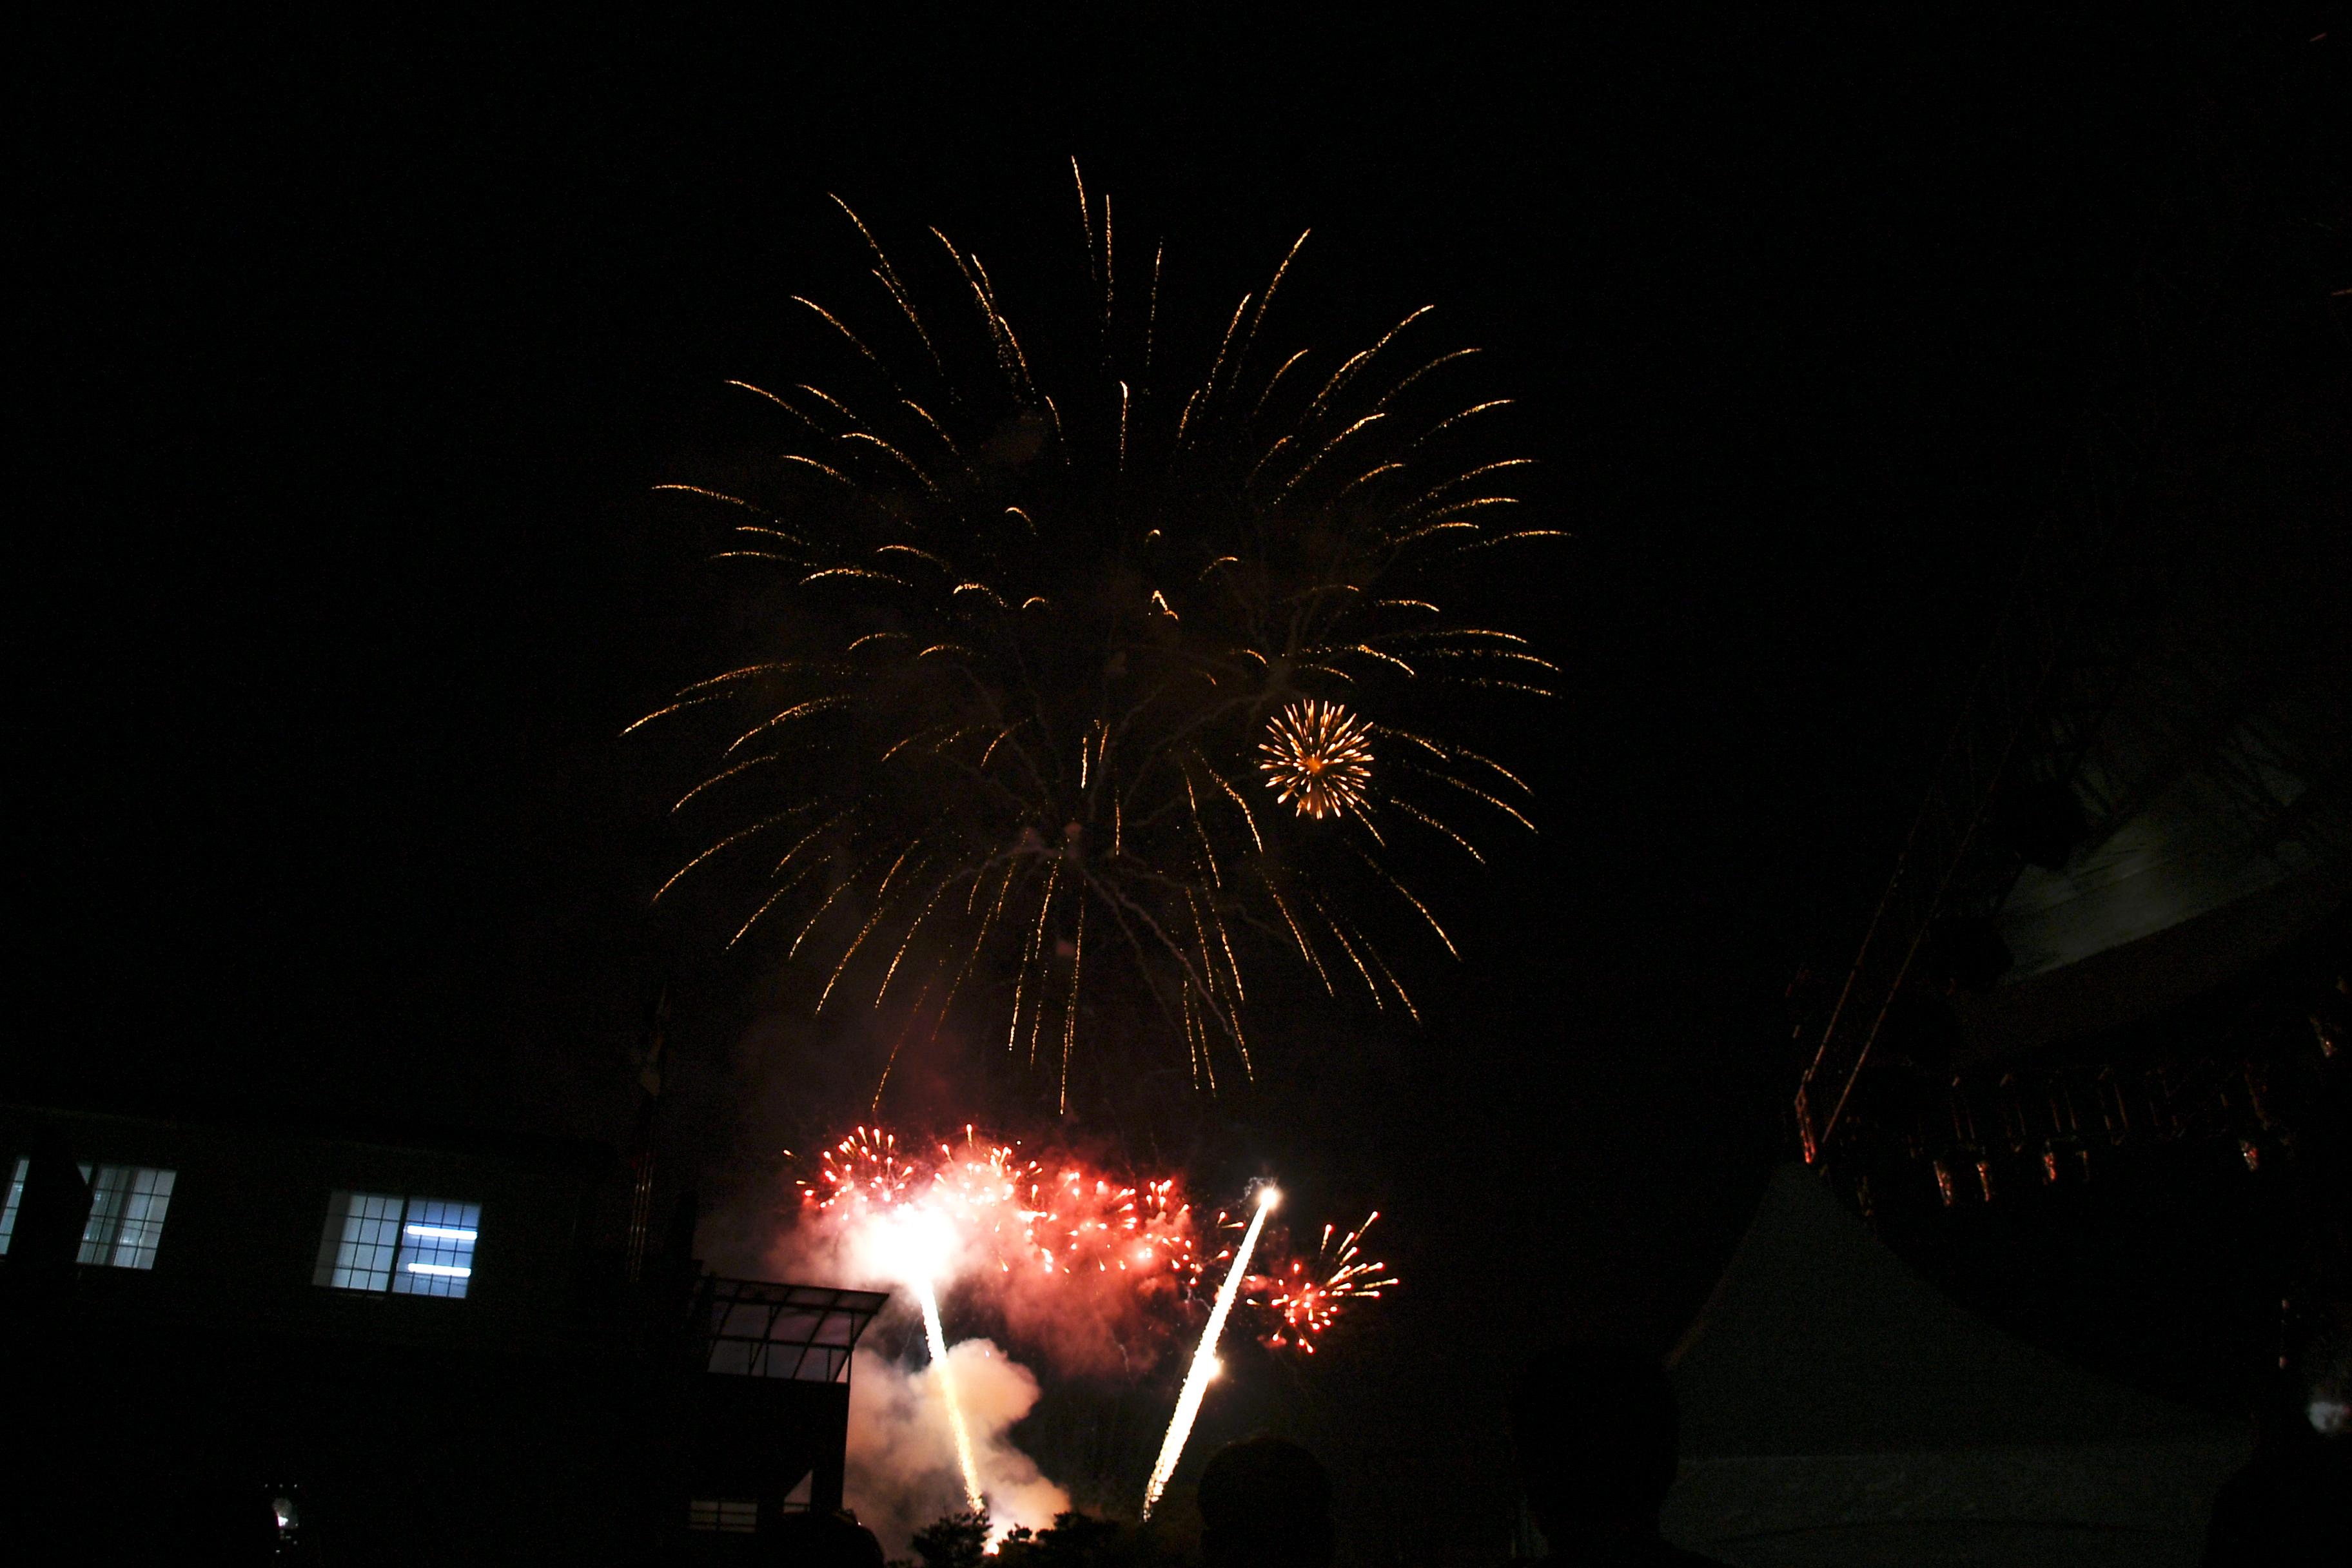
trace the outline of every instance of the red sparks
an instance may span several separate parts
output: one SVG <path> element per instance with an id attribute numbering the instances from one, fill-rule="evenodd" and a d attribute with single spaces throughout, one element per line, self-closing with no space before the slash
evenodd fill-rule
<path id="1" fill-rule="evenodd" d="M 917 1152 L 880 1128 L 859 1127 L 823 1153 L 816 1170 L 799 1183 L 808 1233 L 841 1247 L 845 1267 L 856 1271 L 895 1215 L 916 1210 L 945 1220 L 955 1256 L 940 1279 L 943 1288 L 959 1282 L 989 1297 L 1014 1333 L 1055 1344 L 1066 1365 L 1093 1370 L 1128 1363 L 1128 1350 L 1172 1328 L 1205 1277 L 1232 1256 L 1229 1246 L 1204 1258 L 1200 1224 L 1177 1175 L 1127 1182 L 1070 1157 L 1030 1157 L 1017 1144 L 981 1139 L 969 1126 L 961 1143 L 940 1142 Z M 1360 1246 L 1378 1213 L 1343 1236 L 1328 1225 L 1314 1253 L 1294 1248 L 1280 1229 L 1267 1232 L 1239 1305 L 1257 1321 L 1260 1344 L 1312 1354 L 1339 1316 L 1399 1282 L 1384 1263 L 1365 1258 Z M 1218 1213 L 1211 1235 L 1242 1223 Z"/>

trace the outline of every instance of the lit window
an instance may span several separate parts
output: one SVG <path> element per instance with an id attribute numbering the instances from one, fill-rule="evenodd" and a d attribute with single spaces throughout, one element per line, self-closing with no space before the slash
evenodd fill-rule
<path id="1" fill-rule="evenodd" d="M 93 1179 L 89 1166 L 82 1167 L 84 1177 L 92 1183 L 92 1204 L 78 1257 L 79 1263 L 152 1270 L 176 1177 L 174 1171 L 125 1165 L 100 1164 Z"/>
<path id="2" fill-rule="evenodd" d="M 5 1209 L 0 1209 L 0 1256 L 6 1256 L 21 1203 L 30 1159 L 20 1155 L 16 1162 L 6 1192 Z"/>
<path id="3" fill-rule="evenodd" d="M 461 1297 L 467 1294 L 479 1220 L 479 1205 L 411 1198 L 402 1230 L 402 1244 L 392 1287 L 394 1293 Z"/>
<path id="4" fill-rule="evenodd" d="M 688 1524 L 688 1530 L 736 1533 L 751 1533 L 756 1531 L 758 1510 L 756 1501 L 745 1500 L 694 1500 L 689 1501 Z"/>
<path id="5" fill-rule="evenodd" d="M 478 1204 L 340 1190 L 332 1194 L 314 1279 L 319 1286 L 352 1290 L 463 1298 L 467 1294 L 478 1227 Z"/>
<path id="6" fill-rule="evenodd" d="M 388 1289 L 392 1265 L 398 1250 L 399 1229 L 405 1202 L 402 1196 L 339 1191 L 332 1195 L 315 1283 L 338 1289 L 379 1291 Z"/>

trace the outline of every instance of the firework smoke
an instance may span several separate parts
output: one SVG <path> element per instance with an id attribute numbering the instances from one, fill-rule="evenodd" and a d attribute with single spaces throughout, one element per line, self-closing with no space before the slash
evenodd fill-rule
<path id="1" fill-rule="evenodd" d="M 910 1282 L 922 1311 L 928 1346 L 954 1443 L 968 1506 L 976 1511 L 985 1506 L 968 1428 L 961 1408 L 935 1291 L 929 1279 L 919 1276 Z"/>
<path id="2" fill-rule="evenodd" d="M 1035 1462 L 1013 1445 L 1009 1433 L 1036 1406 L 1039 1379 L 988 1339 L 971 1339 L 950 1346 L 945 1362 L 910 1370 L 871 1348 L 854 1353 L 845 1477 L 846 1496 L 894 1559 L 908 1556 L 911 1534 L 940 1516 L 970 1507 L 967 1484 L 937 1383 L 943 1374 L 954 1383 L 982 1490 L 998 1535 L 1023 1525 L 1042 1531 L 1073 1504 L 1067 1492 L 1043 1475 Z"/>
<path id="3" fill-rule="evenodd" d="M 1214 1349 L 1247 1271 L 1249 1262 L 1268 1215 L 1280 1197 L 1276 1189 L 1269 1186 L 1260 1189 L 1255 1213 L 1219 1292 L 1187 1373 L 1171 1424 L 1148 1482 L 1141 1511 L 1147 1521 L 1180 1459 L 1209 1384 L 1220 1369 Z"/>
<path id="4" fill-rule="evenodd" d="M 878 1210 L 867 1237 L 876 1263 L 895 1282 L 906 1285 L 915 1296 L 921 1312 L 935 1384 L 952 1438 L 969 1508 L 981 1510 L 984 1502 L 968 1428 L 961 1408 L 934 1283 L 954 1249 L 955 1238 L 950 1217 L 930 1203 L 893 1201 Z M 874 1179 L 887 1188 L 897 1179 L 897 1166 L 887 1157 L 887 1140 L 880 1144 L 884 1164 Z M 851 1152 L 860 1146 L 845 1140 L 840 1152 Z M 869 1143 L 863 1152 L 871 1157 L 877 1151 Z"/>
<path id="5" fill-rule="evenodd" d="M 1182 1307 L 1202 1287 L 1207 1265 L 1234 1256 L 1225 1249 L 1205 1258 L 1195 1210 L 1174 1175 L 1128 1181 L 1066 1155 L 1033 1157 L 966 1127 L 960 1142 L 903 1143 L 886 1129 L 860 1127 L 823 1152 L 800 1184 L 801 1216 L 770 1267 L 790 1273 L 898 1285 L 926 1277 L 941 1294 L 952 1289 L 986 1303 L 1018 1344 L 1037 1351 L 1061 1373 L 1089 1375 L 1131 1373 L 1155 1360 Z M 1245 1276 L 1238 1303 L 1262 1345 L 1307 1352 L 1353 1303 L 1375 1300 L 1398 1282 L 1383 1262 L 1363 1258 L 1360 1243 L 1379 1215 L 1344 1234 L 1327 1225 L 1314 1256 L 1295 1255 L 1286 1230 L 1269 1228 L 1254 1246 L 1260 1270 Z M 1207 1233 L 1245 1230 L 1250 1223 L 1218 1211 Z"/>
<path id="6" fill-rule="evenodd" d="M 1442 733 L 1463 720 L 1465 689 L 1548 697 L 1553 669 L 1519 637 L 1446 607 L 1520 543 L 1564 535 L 1513 523 L 1519 458 L 1494 457 L 1482 436 L 1505 404 L 1465 382 L 1475 351 L 1428 345 L 1426 308 L 1344 357 L 1276 349 L 1275 302 L 1298 247 L 1171 384 L 1171 346 L 1159 338 L 1160 261 L 1116 284 L 1110 206 L 1079 186 L 1086 281 L 1034 338 L 1015 331 L 982 259 L 933 233 L 933 286 L 917 287 L 851 214 L 877 294 L 866 316 L 804 304 L 840 363 L 828 383 L 752 387 L 790 447 L 772 468 L 725 487 L 667 485 L 738 524 L 720 557 L 759 574 L 764 631 L 739 666 L 689 685 L 647 718 L 703 730 L 703 766 L 676 808 L 710 822 L 657 901 L 690 874 L 738 873 L 730 942 L 772 941 L 787 962 L 809 962 L 816 1008 L 891 1009 L 874 1104 L 909 1038 L 936 1039 L 959 1005 L 1065 1111 L 1080 1036 L 1117 996 L 1121 1038 L 1169 1063 L 1177 1038 L 1196 1087 L 1252 1071 L 1244 969 L 1295 963 L 1332 995 L 1359 984 L 1375 1007 L 1415 1007 L 1387 954 L 1400 931 L 1454 945 L 1403 870 L 1431 852 L 1468 854 L 1486 826 L 1528 824 L 1525 784 L 1500 764 Z M 1249 777 L 1260 744 L 1273 756 L 1262 786 Z"/>
<path id="7" fill-rule="evenodd" d="M 885 1129 L 861 1127 L 823 1152 L 801 1181 L 797 1221 L 765 1261 L 772 1275 L 906 1289 L 920 1310 L 929 1364 L 910 1373 L 875 1353 L 860 1352 L 853 1395 L 852 1487 L 860 1507 L 912 1528 L 979 1495 L 999 1528 L 1046 1525 L 1067 1499 L 1005 1435 L 1037 1399 L 1037 1378 L 988 1339 L 949 1343 L 947 1318 L 976 1311 L 1002 1325 L 1006 1344 L 1060 1375 L 1138 1378 L 1159 1368 L 1214 1263 L 1229 1263 L 1178 1407 L 1188 1432 L 1228 1321 L 1238 1312 L 1263 1346 L 1309 1353 L 1343 1310 L 1396 1283 L 1382 1264 L 1365 1262 L 1359 1245 L 1371 1219 L 1339 1239 L 1328 1226 L 1317 1258 L 1292 1258 L 1285 1231 L 1267 1227 L 1272 1189 L 1263 1191 L 1245 1225 L 1221 1213 L 1199 1226 L 1176 1175 L 1123 1181 L 1068 1156 L 1031 1156 L 967 1128 L 960 1141 L 903 1144 Z M 1204 1264 L 1203 1236 L 1239 1231 L 1239 1241 Z M 1171 1429 L 1171 1468 L 1182 1449 L 1185 1433 Z"/>
<path id="8" fill-rule="evenodd" d="M 932 1278 L 940 1292 L 977 1298 L 1001 1317 L 1006 1334 L 1066 1373 L 1102 1376 L 1154 1362 L 1178 1309 L 1199 1275 L 1195 1219 L 1175 1177 L 1123 1182 L 1067 1155 L 1036 1160 L 967 1129 L 960 1142 L 904 1145 L 884 1130 L 861 1128 L 825 1152 L 802 1183 L 801 1215 L 775 1266 L 822 1278 L 905 1281 L 908 1215 L 923 1215 Z"/>

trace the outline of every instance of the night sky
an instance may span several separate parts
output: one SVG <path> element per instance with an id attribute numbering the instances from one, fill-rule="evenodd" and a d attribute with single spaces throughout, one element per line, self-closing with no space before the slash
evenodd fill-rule
<path id="1" fill-rule="evenodd" d="M 1525 412 L 1544 508 L 1579 539 L 1515 589 L 1514 614 L 1570 674 L 1556 714 L 1498 749 L 1532 766 L 1543 837 L 1450 910 L 1467 940 L 1419 1042 L 1325 1053 L 1234 1111 L 1236 1122 L 1335 1205 L 1388 1209 L 1412 1279 L 1370 1358 L 1399 1403 L 1492 1423 L 1491 1387 L 1521 1333 L 1573 1322 L 1670 1342 L 1712 1279 L 1789 1133 L 1788 976 L 1849 954 L 2084 405 L 2125 276 L 2180 167 L 2193 42 L 2181 32 L 2012 16 L 1978 6 L 1818 9 L 1766 22 L 1653 6 L 1316 28 L 1187 16 L 1116 35 L 1024 22 L 564 32 L 302 20 L 229 37 L 192 24 L 52 36 L 26 52 L 18 102 L 16 649 L 21 899 L 10 1095 L 194 1113 L 341 1114 L 626 1136 L 633 1041 L 663 980 L 677 987 L 677 1159 L 721 1194 L 764 1178 L 771 1126 L 729 1113 L 766 981 L 646 918 L 646 898 L 676 859 L 658 754 L 616 742 L 617 731 L 703 665 L 723 588 L 653 482 L 689 476 L 734 413 L 721 383 L 776 365 L 789 294 L 842 295 L 857 275 L 827 191 L 901 236 L 935 222 L 1010 274 L 1072 245 L 1071 154 L 1203 301 L 1254 289 L 1301 227 L 1317 231 L 1301 286 L 1358 330 L 1433 300 Z"/>

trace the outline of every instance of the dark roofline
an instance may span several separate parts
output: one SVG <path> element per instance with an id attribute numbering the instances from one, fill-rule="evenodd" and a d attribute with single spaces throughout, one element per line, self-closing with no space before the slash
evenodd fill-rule
<path id="1" fill-rule="evenodd" d="M 134 1126 L 267 1141 L 319 1142 L 378 1147 L 409 1152 L 490 1158 L 512 1163 L 567 1166 L 593 1176 L 618 1163 L 613 1146 L 593 1140 L 507 1129 L 436 1125 L 361 1116 L 326 1119 L 272 1112 L 227 1117 L 186 1117 L 132 1110 L 0 1100 L 0 1116 Z"/>

